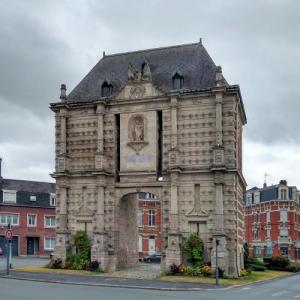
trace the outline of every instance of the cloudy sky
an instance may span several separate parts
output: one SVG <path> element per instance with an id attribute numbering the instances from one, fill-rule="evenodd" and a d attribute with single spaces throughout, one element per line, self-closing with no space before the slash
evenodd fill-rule
<path id="1" fill-rule="evenodd" d="M 49 175 L 54 169 L 54 115 L 49 109 L 49 103 L 58 101 L 60 83 L 66 83 L 69 92 L 97 62 L 102 56 L 102 52 L 112 53 L 195 42 L 201 37 L 204 45 L 216 63 L 222 65 L 224 74 L 229 84 L 240 84 L 248 120 L 244 133 L 244 174 L 249 186 L 262 185 L 265 173 L 269 174 L 268 183 L 276 183 L 282 178 L 288 179 L 289 184 L 300 186 L 300 159 L 299 150 L 300 142 L 299 123 L 300 101 L 299 91 L 300 81 L 300 1 L 284 0 L 239 1 L 235 0 L 195 1 L 159 0 L 106 0 L 0 0 L 0 155 L 3 159 L 2 170 L 3 177 L 12 178 L 48 181 L 52 180 Z"/>

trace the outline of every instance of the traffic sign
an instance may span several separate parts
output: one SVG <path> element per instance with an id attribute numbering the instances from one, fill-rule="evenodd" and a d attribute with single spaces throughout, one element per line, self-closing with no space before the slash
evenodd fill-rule
<path id="1" fill-rule="evenodd" d="M 8 229 L 7 229 L 5 233 L 6 238 L 7 240 L 11 240 L 12 238 L 12 230 Z"/>

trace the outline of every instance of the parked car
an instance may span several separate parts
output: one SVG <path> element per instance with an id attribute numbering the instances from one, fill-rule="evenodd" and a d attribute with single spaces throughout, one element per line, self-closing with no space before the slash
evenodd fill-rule
<path id="1" fill-rule="evenodd" d="M 143 260 L 145 262 L 151 263 L 152 262 L 161 262 L 161 254 L 159 253 L 155 253 L 144 257 Z"/>

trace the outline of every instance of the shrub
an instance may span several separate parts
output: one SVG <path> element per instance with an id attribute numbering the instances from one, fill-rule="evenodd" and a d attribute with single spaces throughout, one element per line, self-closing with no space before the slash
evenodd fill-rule
<path id="1" fill-rule="evenodd" d="M 244 249 L 244 254 L 243 252 L 244 259 L 244 263 L 246 269 L 248 267 L 249 253 L 249 247 L 248 243 L 244 243 L 243 247 Z"/>
<path id="2" fill-rule="evenodd" d="M 179 273 L 186 274 L 188 270 L 188 266 L 184 264 L 180 264 L 178 267 L 179 271 Z"/>
<path id="3" fill-rule="evenodd" d="M 290 263 L 288 267 L 286 269 L 287 271 L 292 272 L 300 272 L 300 264 L 295 262 L 291 263 Z"/>
<path id="4" fill-rule="evenodd" d="M 48 268 L 55 269 L 61 269 L 63 268 L 63 264 L 62 259 L 58 258 L 54 259 L 53 257 L 49 262 L 46 267 Z"/>
<path id="5" fill-rule="evenodd" d="M 66 262 L 66 267 L 67 269 L 84 270 L 86 269 L 88 264 L 89 264 L 89 260 L 87 258 L 85 253 L 78 253 L 76 254 L 71 254 L 67 255 Z"/>
<path id="6" fill-rule="evenodd" d="M 92 261 L 87 264 L 86 269 L 88 271 L 100 271 L 100 263 L 96 260 L 94 261 Z"/>
<path id="7" fill-rule="evenodd" d="M 194 265 L 196 265 L 200 266 L 201 262 L 202 264 L 203 259 L 202 254 L 203 256 L 203 243 L 201 239 L 197 234 L 194 233 L 190 235 L 189 236 L 185 241 L 183 245 L 183 248 L 185 253 L 187 257 L 187 260 Z"/>
<path id="8" fill-rule="evenodd" d="M 244 277 L 248 275 L 248 271 L 245 269 L 241 269 L 240 274 L 241 277 Z"/>
<path id="9" fill-rule="evenodd" d="M 76 253 L 83 253 L 86 255 L 87 259 L 89 259 L 90 253 L 90 242 L 88 238 L 87 233 L 84 231 L 77 231 L 74 236 L 74 244 L 76 248 Z"/>
<path id="10" fill-rule="evenodd" d="M 277 256 L 273 256 L 273 257 L 266 259 L 264 259 L 264 263 L 265 262 L 268 269 L 277 270 L 287 270 L 288 267 L 290 263 L 289 259 L 285 257 Z"/>
<path id="11" fill-rule="evenodd" d="M 171 266 L 170 264 L 169 271 L 171 275 L 175 275 L 179 273 L 180 272 L 179 267 L 178 265 L 174 264 L 172 264 Z"/>
<path id="12" fill-rule="evenodd" d="M 194 277 L 197 277 L 202 275 L 200 267 L 188 267 L 186 274 L 186 275 Z"/>
<path id="13" fill-rule="evenodd" d="M 265 263 L 262 261 L 256 258 L 255 258 L 251 257 L 253 258 L 248 258 L 247 270 L 248 269 L 255 271 L 265 271 L 266 269 Z"/>
<path id="14" fill-rule="evenodd" d="M 206 277 L 210 276 L 212 274 L 211 267 L 206 264 L 204 264 L 201 268 L 201 274 Z"/>

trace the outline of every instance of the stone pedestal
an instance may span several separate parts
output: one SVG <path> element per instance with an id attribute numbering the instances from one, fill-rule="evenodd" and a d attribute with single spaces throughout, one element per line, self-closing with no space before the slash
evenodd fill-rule
<path id="1" fill-rule="evenodd" d="M 166 250 L 165 267 L 165 269 L 169 269 L 169 266 L 173 264 L 179 265 L 178 264 L 182 263 L 182 253 L 180 245 L 181 245 L 181 235 L 178 233 L 169 233 L 168 236 L 168 246 Z"/>
<path id="2" fill-rule="evenodd" d="M 106 245 L 106 234 L 104 233 L 94 233 L 93 242 L 91 249 L 91 261 L 96 260 L 101 263 L 100 264 L 102 268 L 108 269 L 109 262 L 108 261 L 108 253 Z"/>
<path id="3" fill-rule="evenodd" d="M 218 251 L 218 267 L 223 270 L 224 270 L 224 274 L 228 274 L 228 264 L 229 262 L 226 237 L 225 236 L 220 234 L 221 235 L 214 235 L 213 238 L 213 248 L 211 252 L 211 265 L 213 272 L 215 272 L 216 266 L 216 240 L 219 240 Z"/>
<path id="4" fill-rule="evenodd" d="M 60 258 L 65 264 L 66 257 L 69 250 L 70 250 L 69 239 L 70 234 L 67 232 L 57 232 L 56 235 L 56 243 L 54 251 L 54 257 L 56 258 Z"/>

